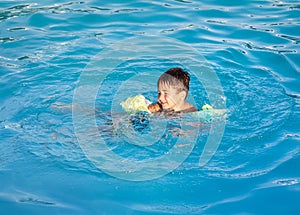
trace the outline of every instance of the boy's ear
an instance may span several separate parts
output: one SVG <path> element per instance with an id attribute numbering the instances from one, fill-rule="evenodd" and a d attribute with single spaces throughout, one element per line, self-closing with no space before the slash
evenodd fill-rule
<path id="1" fill-rule="evenodd" d="M 186 93 L 183 89 L 179 94 L 180 98 L 185 99 L 186 97 Z"/>

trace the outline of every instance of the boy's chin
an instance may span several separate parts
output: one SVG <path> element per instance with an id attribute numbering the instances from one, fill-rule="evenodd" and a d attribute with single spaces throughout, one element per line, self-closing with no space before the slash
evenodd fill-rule
<path id="1" fill-rule="evenodd" d="M 168 108 L 163 108 L 163 111 L 166 112 L 173 112 L 175 110 L 172 108 L 166 107 Z"/>
<path id="2" fill-rule="evenodd" d="M 162 106 L 162 110 L 167 111 L 171 109 L 172 108 L 170 108 L 167 106 Z"/>

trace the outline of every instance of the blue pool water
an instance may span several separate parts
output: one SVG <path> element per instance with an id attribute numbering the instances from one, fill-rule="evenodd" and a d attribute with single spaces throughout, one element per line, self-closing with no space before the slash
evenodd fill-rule
<path id="1" fill-rule="evenodd" d="M 206 1 L 178 0 L 156 1 L 97 1 L 93 0 L 83 1 L 41 1 L 0 1 L 0 99 L 0 214 L 296 214 L 299 210 L 300 182 L 300 54 L 300 5 L 297 0 L 275 1 L 228 1 L 222 0 Z M 156 96 L 155 80 L 163 71 L 174 66 L 182 66 L 191 72 L 190 100 L 199 108 L 209 102 L 218 107 L 226 106 L 227 114 L 225 129 L 218 147 L 209 161 L 200 167 L 199 160 L 211 132 L 218 124 L 192 122 L 188 130 L 198 131 L 197 137 L 185 132 L 182 119 L 174 119 L 150 118 L 150 130 L 144 133 L 134 133 L 118 104 L 121 98 L 140 93 L 155 102 Z M 168 154 L 177 140 L 182 137 L 185 143 L 194 144 L 187 158 L 174 169 L 161 176 L 146 180 L 134 180 L 132 171 L 122 172 L 122 178 L 111 174 L 106 170 L 117 171 L 117 167 L 110 162 L 95 164 L 78 137 L 74 115 L 78 109 L 71 109 L 84 73 L 87 74 L 94 62 L 97 68 L 97 77 L 105 76 L 98 89 L 95 99 L 95 111 L 84 110 L 82 125 L 91 114 L 96 116 L 97 132 L 109 147 L 107 153 L 112 151 L 125 159 L 133 161 L 151 160 Z M 224 95 L 217 93 L 210 96 L 202 81 L 197 78 L 208 74 L 190 68 L 187 62 L 200 56 L 219 79 Z M 184 61 L 174 61 L 175 52 L 165 54 L 165 58 L 143 55 L 143 53 L 158 53 L 165 48 L 161 41 L 173 41 L 177 51 L 189 47 L 193 53 L 184 52 L 180 56 Z M 136 54 L 134 59 L 126 58 L 108 74 L 103 73 L 123 52 L 117 48 L 124 47 Z M 131 142 L 146 139 L 151 141 L 160 138 L 156 145 L 142 146 Z M 143 47 L 135 45 L 144 37 L 150 36 L 154 40 Z M 102 53 L 109 53 L 105 62 L 96 57 Z M 162 168 L 171 168 L 171 162 L 163 162 Z M 96 131 L 90 130 L 85 133 L 87 138 Z M 144 175 L 152 171 L 145 168 Z M 121 41 L 133 38 L 130 43 Z M 104 63 L 107 67 L 99 67 Z"/>

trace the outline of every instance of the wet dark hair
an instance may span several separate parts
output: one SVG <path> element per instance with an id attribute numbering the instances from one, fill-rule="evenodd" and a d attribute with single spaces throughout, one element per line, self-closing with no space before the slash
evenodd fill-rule
<path id="1" fill-rule="evenodd" d="M 182 68 L 176 67 L 177 68 L 172 68 L 163 73 L 158 80 L 158 85 L 162 83 L 173 87 L 178 90 L 178 92 L 182 91 L 183 89 L 188 95 L 189 87 L 190 77 L 189 73 L 183 70 Z"/>

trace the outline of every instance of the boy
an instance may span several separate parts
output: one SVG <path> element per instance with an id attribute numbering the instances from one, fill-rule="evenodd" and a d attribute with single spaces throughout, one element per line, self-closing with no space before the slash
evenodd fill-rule
<path id="1" fill-rule="evenodd" d="M 158 102 L 154 104 L 149 104 L 148 108 L 151 113 L 162 111 L 173 112 L 191 112 L 198 111 L 196 108 L 187 102 L 186 103 L 186 98 L 188 94 L 189 88 L 190 75 L 186 72 L 180 68 L 171 68 L 160 76 L 157 84 L 158 90 Z"/>

